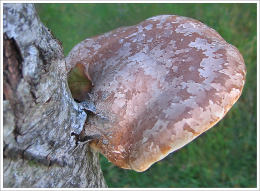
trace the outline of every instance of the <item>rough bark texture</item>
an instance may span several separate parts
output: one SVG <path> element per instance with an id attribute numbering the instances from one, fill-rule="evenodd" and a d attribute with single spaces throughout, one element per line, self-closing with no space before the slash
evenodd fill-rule
<path id="1" fill-rule="evenodd" d="M 106 187 L 106 185 L 100 167 L 97 153 L 93 153 L 87 144 L 81 145 L 74 149 L 76 144 L 72 132 L 79 134 L 82 129 L 87 116 L 82 105 L 75 102 L 72 98 L 67 83 L 67 73 L 62 48 L 57 40 L 52 36 L 50 32 L 40 21 L 32 4 L 4 4 L 3 12 L 4 44 L 4 94 L 3 109 L 4 137 L 3 152 L 4 156 L 3 167 L 3 187 Z"/>

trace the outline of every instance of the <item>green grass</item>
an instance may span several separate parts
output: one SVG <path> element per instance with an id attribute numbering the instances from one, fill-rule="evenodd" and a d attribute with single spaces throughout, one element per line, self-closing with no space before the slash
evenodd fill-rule
<path id="1" fill-rule="evenodd" d="M 106 180 L 109 187 L 214 187 L 218 188 L 223 187 L 256 187 L 256 100 L 256 73 L 257 69 L 256 62 L 256 44 L 257 40 L 256 33 L 256 4 L 42 4 L 38 4 L 37 7 L 40 17 L 44 24 L 51 29 L 54 34 L 63 44 L 65 54 L 66 56 L 73 46 L 86 38 L 98 35 L 116 28 L 122 26 L 134 25 L 149 17 L 161 14 L 175 14 L 194 18 L 199 20 L 218 31 L 225 40 L 234 45 L 239 49 L 243 56 L 247 67 L 247 79 L 242 96 L 222 121 L 213 128 L 202 135 L 197 139 L 180 150 L 171 154 L 161 161 L 155 164 L 148 170 L 142 173 L 117 168 L 109 162 L 102 156 L 100 156 L 103 172 Z"/>

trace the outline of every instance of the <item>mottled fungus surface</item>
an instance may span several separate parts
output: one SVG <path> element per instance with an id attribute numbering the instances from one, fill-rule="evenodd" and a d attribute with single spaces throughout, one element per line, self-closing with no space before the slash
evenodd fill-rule
<path id="1" fill-rule="evenodd" d="M 163 15 L 150 18 L 134 26 L 120 28 L 108 33 L 85 40 L 74 47 L 66 59 L 68 71 L 78 64 L 83 64 L 87 78 L 92 80 L 93 86 L 89 94 L 89 100 L 94 102 L 98 115 L 93 115 L 88 118 L 85 128 L 85 134 L 97 134 L 101 135 L 99 139 L 91 142 L 91 146 L 99 151 L 113 163 L 121 168 L 132 169 L 136 171 L 143 171 L 149 168 L 152 164 L 185 145 L 216 124 L 229 110 L 238 99 L 241 94 L 245 81 L 246 70 L 243 58 L 237 49 L 228 43 L 214 30 L 199 21 L 190 18 L 173 15 Z"/>

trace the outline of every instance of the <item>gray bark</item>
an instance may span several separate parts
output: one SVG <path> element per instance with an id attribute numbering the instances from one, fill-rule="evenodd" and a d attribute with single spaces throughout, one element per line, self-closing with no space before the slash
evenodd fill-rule
<path id="1" fill-rule="evenodd" d="M 98 159 L 98 153 L 93 152 L 86 143 L 75 148 L 75 137 L 70 135 L 72 132 L 79 134 L 82 129 L 87 117 L 82 105 L 75 102 L 72 97 L 67 84 L 67 72 L 64 59 L 63 51 L 59 41 L 54 38 L 50 32 L 40 21 L 32 4 L 4 4 L 3 11 L 4 45 L 4 69 L 3 132 L 3 152 L 4 156 L 3 167 L 3 187 L 106 187 Z"/>

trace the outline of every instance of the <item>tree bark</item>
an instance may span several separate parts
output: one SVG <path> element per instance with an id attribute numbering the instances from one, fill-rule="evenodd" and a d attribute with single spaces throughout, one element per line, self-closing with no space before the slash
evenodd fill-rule
<path id="1" fill-rule="evenodd" d="M 83 105 L 75 102 L 72 97 L 67 84 L 67 74 L 62 47 L 58 40 L 54 38 L 49 30 L 40 22 L 33 4 L 4 4 L 3 11 L 4 46 L 3 81 L 4 85 L 3 98 L 3 153 L 4 157 L 3 164 L 3 187 L 106 187 L 98 159 L 98 153 L 92 152 L 88 144 L 80 145 L 75 148 L 76 144 L 75 137 L 71 134 L 80 134 L 87 117 Z"/>

